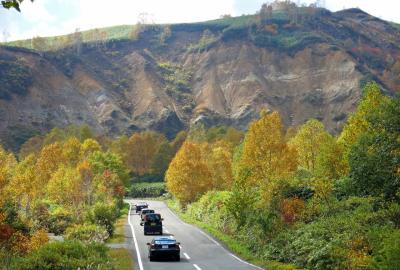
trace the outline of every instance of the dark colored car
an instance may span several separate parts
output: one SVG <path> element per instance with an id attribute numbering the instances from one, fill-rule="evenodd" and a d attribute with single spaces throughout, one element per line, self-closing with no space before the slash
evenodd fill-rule
<path id="1" fill-rule="evenodd" d="M 145 202 L 140 202 L 136 204 L 135 207 L 136 213 L 139 213 L 142 209 L 147 208 L 148 208 L 148 204 Z"/>
<path id="2" fill-rule="evenodd" d="M 144 218 L 144 217 L 146 214 L 155 213 L 155 211 L 151 209 L 145 208 L 141 210 L 140 215 L 141 215 L 141 219 L 143 222 Z"/>
<path id="3" fill-rule="evenodd" d="M 149 243 L 147 243 L 148 247 L 148 256 L 150 261 L 153 261 L 156 257 L 158 258 L 162 257 L 175 259 L 176 261 L 180 261 L 180 243 L 178 242 L 172 236 L 164 237 L 156 237 Z"/>
<path id="4" fill-rule="evenodd" d="M 144 226 L 144 235 L 151 234 L 158 234 L 162 235 L 163 233 L 162 223 L 163 219 L 162 219 L 160 214 L 154 213 L 151 213 L 144 215 L 143 221 L 139 224 L 142 226 Z"/>

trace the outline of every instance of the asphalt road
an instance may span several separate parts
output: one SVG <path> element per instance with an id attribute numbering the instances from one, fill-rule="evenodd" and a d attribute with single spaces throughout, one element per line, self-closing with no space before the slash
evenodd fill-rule
<path id="1" fill-rule="evenodd" d="M 142 226 L 140 226 L 140 216 L 134 213 L 133 204 L 138 201 L 132 200 L 127 200 L 132 206 L 132 210 L 128 216 L 128 227 L 126 231 L 129 240 L 128 245 L 135 258 L 135 270 L 224 270 L 250 270 L 263 269 L 245 262 L 224 248 L 221 244 L 203 231 L 192 225 L 182 222 L 163 202 L 157 201 L 147 201 L 150 209 L 154 209 L 156 213 L 160 213 L 163 219 L 163 227 L 164 235 L 173 235 L 181 245 L 181 262 L 165 260 L 155 261 L 150 262 L 148 258 L 147 243 L 155 236 L 149 235 L 144 235 Z"/>

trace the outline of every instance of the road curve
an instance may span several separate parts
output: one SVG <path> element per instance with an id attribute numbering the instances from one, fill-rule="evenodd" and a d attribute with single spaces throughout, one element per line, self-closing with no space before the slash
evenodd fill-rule
<path id="1" fill-rule="evenodd" d="M 164 235 L 173 235 L 181 244 L 181 262 L 163 260 L 150 262 L 148 258 L 147 246 L 146 243 L 151 241 L 154 236 L 150 235 L 145 236 L 143 232 L 143 228 L 140 224 L 140 218 L 133 209 L 133 205 L 138 200 L 125 200 L 132 205 L 132 209 L 128 216 L 129 229 L 126 230 L 128 240 L 128 246 L 135 258 L 135 270 L 230 270 L 254 270 L 263 268 L 252 265 L 242 260 L 231 253 L 222 246 L 214 239 L 206 233 L 194 226 L 186 223 L 181 220 L 161 201 L 147 201 L 150 209 L 154 209 L 156 213 L 160 213 L 163 219 L 163 227 Z"/>

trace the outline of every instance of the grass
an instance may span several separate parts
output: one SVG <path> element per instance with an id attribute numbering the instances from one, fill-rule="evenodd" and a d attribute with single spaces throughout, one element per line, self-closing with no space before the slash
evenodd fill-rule
<path id="1" fill-rule="evenodd" d="M 115 223 L 115 228 L 113 236 L 107 240 L 107 243 L 115 244 L 116 243 L 125 243 L 125 233 L 124 229 L 126 221 L 127 221 L 127 217 L 129 210 L 129 203 L 124 203 L 124 204 L 121 210 L 120 211 L 120 216 Z"/>
<path id="2" fill-rule="evenodd" d="M 126 249 L 110 249 L 108 253 L 111 259 L 112 263 L 115 268 L 115 269 L 122 270 L 132 270 L 133 268 L 132 258 L 128 250 Z"/>
<path id="3" fill-rule="evenodd" d="M 125 234 L 124 229 L 127 218 L 127 215 L 125 214 L 119 218 L 116 222 L 115 225 L 115 229 L 114 233 L 112 237 L 108 239 L 107 243 L 113 243 L 111 244 L 120 243 L 124 243 L 125 241 Z"/>
<path id="4" fill-rule="evenodd" d="M 264 268 L 270 270 L 301 270 L 292 265 L 284 264 L 279 262 L 271 261 L 266 261 L 259 258 L 255 256 L 253 252 L 245 247 L 241 242 L 228 235 L 221 232 L 208 224 L 201 222 L 190 217 L 186 214 L 180 209 L 178 204 L 173 200 L 166 200 L 166 203 L 171 210 L 175 213 L 183 220 L 188 223 L 193 224 L 197 226 L 210 234 L 215 238 L 222 242 L 228 249 L 237 255 L 244 260 L 253 264 Z"/>

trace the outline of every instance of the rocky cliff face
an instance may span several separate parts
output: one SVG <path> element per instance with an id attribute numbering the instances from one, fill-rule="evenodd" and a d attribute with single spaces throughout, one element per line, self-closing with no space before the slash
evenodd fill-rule
<path id="1" fill-rule="evenodd" d="M 400 53 L 400 32 L 397 26 L 372 17 L 359 10 L 350 10 L 334 13 L 322 9 L 296 22 L 284 17 L 264 19 L 254 16 L 232 18 L 197 24 L 170 25 L 171 34 L 162 42 L 160 38 L 166 26 L 147 26 L 135 40 L 123 38 L 98 42 L 85 42 L 78 51 L 72 46 L 54 51 L 43 52 L 8 46 L 0 46 L 0 136 L 4 141 L 17 143 L 35 132 L 42 132 L 57 126 L 61 127 L 71 124 L 87 124 L 99 132 L 112 136 L 144 129 L 156 129 L 170 136 L 193 123 L 201 121 L 207 125 L 228 124 L 245 129 L 250 121 L 256 117 L 261 109 L 266 107 L 280 112 L 286 125 L 298 125 L 312 117 L 323 121 L 331 132 L 339 131 L 348 113 L 353 110 L 361 94 L 360 85 L 367 79 L 376 79 L 388 93 L 396 92 L 399 79 L 396 68 Z"/>

